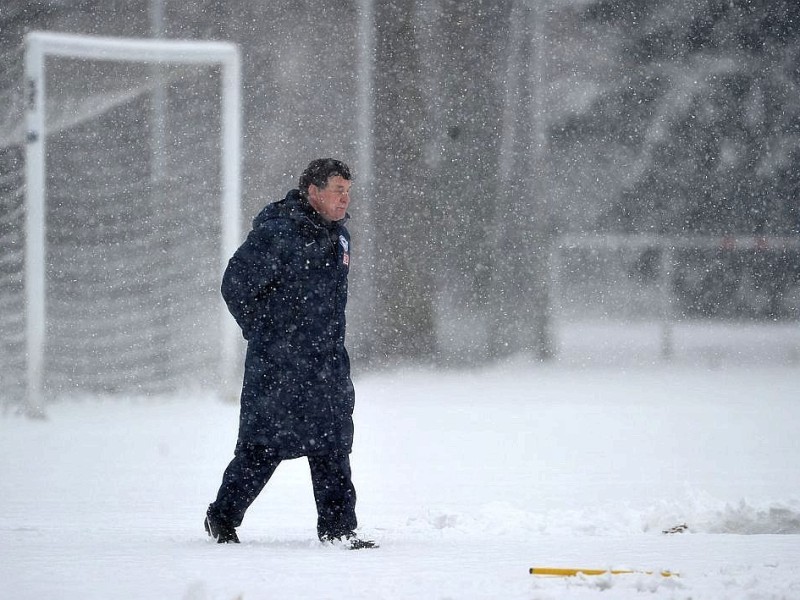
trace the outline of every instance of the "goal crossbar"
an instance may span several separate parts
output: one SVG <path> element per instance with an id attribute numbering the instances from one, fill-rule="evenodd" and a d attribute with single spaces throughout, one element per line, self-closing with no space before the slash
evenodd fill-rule
<path id="1" fill-rule="evenodd" d="M 153 64 L 218 65 L 221 70 L 221 111 L 222 115 L 221 156 L 221 243 L 220 266 L 221 271 L 239 243 L 241 114 L 240 84 L 241 72 L 239 50 L 236 44 L 218 41 L 145 39 L 96 37 L 41 31 L 26 33 L 24 70 L 25 86 L 26 140 L 25 178 L 26 182 L 26 249 L 25 272 L 27 369 L 26 376 L 26 400 L 29 411 L 41 413 L 44 353 L 46 330 L 45 274 L 46 236 L 45 145 L 46 141 L 45 106 L 46 95 L 45 62 L 48 56 L 99 61 L 140 62 Z M 222 386 L 230 386 L 234 379 L 236 346 L 238 331 L 220 299 L 222 330 L 220 376 Z"/>

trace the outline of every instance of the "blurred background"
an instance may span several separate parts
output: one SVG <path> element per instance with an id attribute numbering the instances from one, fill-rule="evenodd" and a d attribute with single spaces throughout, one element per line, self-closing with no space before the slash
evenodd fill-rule
<path id="1" fill-rule="evenodd" d="M 794 0 L 327 0 L 285 2 L 138 0 L 4 0 L 0 8 L 0 391 L 5 407 L 20 404 L 25 389 L 25 90 L 23 70 L 26 31 L 45 30 L 87 35 L 228 41 L 238 44 L 242 60 L 242 234 L 262 205 L 282 198 L 311 159 L 330 155 L 348 161 L 355 175 L 349 227 L 353 238 L 348 340 L 356 372 L 409 363 L 446 367 L 480 365 L 516 356 L 535 361 L 566 360 L 581 343 L 600 348 L 605 357 L 629 351 L 645 361 L 687 359 L 689 338 L 706 340 L 715 324 L 732 334 L 757 328 L 758 343 L 731 344 L 731 354 L 761 353 L 780 345 L 779 359 L 800 362 L 800 5 Z M 219 357 L 220 147 L 220 69 L 212 66 L 166 66 L 50 57 L 47 61 L 47 303 L 45 388 L 50 396 L 78 391 L 148 393 L 214 385 Z"/>

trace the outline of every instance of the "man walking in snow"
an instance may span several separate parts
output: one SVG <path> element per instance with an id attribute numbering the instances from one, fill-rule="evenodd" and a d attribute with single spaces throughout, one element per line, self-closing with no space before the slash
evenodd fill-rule
<path id="1" fill-rule="evenodd" d="M 354 389 L 350 377 L 349 357 L 344 345 L 350 237 L 345 225 L 351 184 L 350 169 L 341 161 L 329 158 L 312 161 L 300 177 L 298 188 L 290 191 L 283 200 L 267 205 L 253 221 L 253 229 L 229 262 L 222 281 L 222 295 L 248 343 L 241 400 L 238 438 L 233 458 L 224 473 L 217 497 L 206 512 L 205 529 L 218 543 L 239 543 L 236 531 L 250 505 L 260 493 L 282 460 L 303 457 L 308 458 L 318 516 L 317 533 L 322 542 L 342 542 L 352 548 L 374 547 L 374 543 L 356 537 L 355 491 L 351 478 L 349 455 L 353 440 Z"/>

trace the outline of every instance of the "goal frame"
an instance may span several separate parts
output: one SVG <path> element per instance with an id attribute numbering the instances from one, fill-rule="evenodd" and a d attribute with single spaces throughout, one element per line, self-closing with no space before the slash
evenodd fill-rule
<path id="1" fill-rule="evenodd" d="M 712 251 L 755 250 L 800 250 L 800 236 L 779 236 L 756 235 L 749 233 L 721 235 L 694 235 L 676 236 L 652 234 L 565 234 L 555 239 L 550 251 L 551 279 L 549 283 L 554 297 L 561 298 L 563 263 L 564 251 L 580 249 L 610 251 L 623 249 L 638 251 L 654 248 L 660 251 L 658 279 L 655 283 L 660 301 L 653 321 L 659 323 L 660 357 L 668 362 L 675 357 L 674 330 L 678 317 L 675 310 L 674 294 L 671 285 L 675 269 L 675 255 L 677 251 L 696 250 Z"/>
<path id="2" fill-rule="evenodd" d="M 43 414 L 42 401 L 44 354 L 46 335 L 46 131 L 45 110 L 46 94 L 45 63 L 48 56 L 88 60 L 183 65 L 213 65 L 221 68 L 221 238 L 220 273 L 240 242 L 241 166 L 241 64 L 238 46 L 234 43 L 218 41 L 145 39 L 88 36 L 44 31 L 31 31 L 25 37 L 24 81 L 26 138 L 25 169 L 26 238 L 25 247 L 26 348 L 26 401 L 28 409 L 34 414 Z M 225 391 L 231 387 L 235 378 L 238 330 L 220 298 L 221 329 L 220 388 Z"/>

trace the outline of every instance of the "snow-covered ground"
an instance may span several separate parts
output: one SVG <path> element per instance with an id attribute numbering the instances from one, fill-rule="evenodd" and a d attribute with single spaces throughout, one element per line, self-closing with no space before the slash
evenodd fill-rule
<path id="1" fill-rule="evenodd" d="M 172 399 L 77 400 L 49 405 L 45 422 L 10 415 L 0 418 L 0 599 L 174 599 L 184 600 L 283 599 L 559 599 L 563 598 L 800 599 L 800 365 L 790 358 L 773 367 L 757 363 L 759 347 L 741 346 L 735 354 L 752 360 L 696 358 L 678 337 L 676 343 L 684 358 L 668 365 L 647 359 L 613 366 L 578 359 L 544 366 L 519 360 L 486 369 L 454 372 L 408 369 L 357 378 L 356 445 L 352 456 L 362 534 L 380 541 L 381 549 L 351 552 L 319 545 L 315 539 L 315 514 L 306 461 L 286 461 L 244 519 L 240 546 L 209 544 L 202 527 L 203 515 L 233 450 L 238 407 L 188 392 Z M 671 570 L 680 577 L 638 574 L 554 578 L 529 575 L 532 566 Z M 798 330 L 789 328 L 776 338 L 796 347 Z M 686 522 L 686 533 L 664 535 L 662 529 Z"/>

